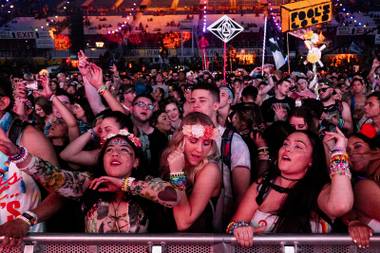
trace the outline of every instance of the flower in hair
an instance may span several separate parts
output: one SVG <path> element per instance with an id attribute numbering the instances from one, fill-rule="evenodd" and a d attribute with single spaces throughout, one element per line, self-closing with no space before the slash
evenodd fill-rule
<path id="1" fill-rule="evenodd" d="M 194 125 L 184 125 L 182 131 L 185 136 L 187 136 L 197 138 L 211 139 L 216 140 L 217 136 L 218 138 L 219 133 L 217 129 L 211 126 L 204 126 L 200 124 L 196 124 Z"/>
<path id="2" fill-rule="evenodd" d="M 118 135 L 125 136 L 127 137 L 129 141 L 133 143 L 137 148 L 141 148 L 142 146 L 140 139 L 133 134 L 129 132 L 129 131 L 125 129 L 122 129 L 118 131 L 120 132 L 108 134 L 105 138 L 105 140 L 111 139 L 112 138 Z"/>

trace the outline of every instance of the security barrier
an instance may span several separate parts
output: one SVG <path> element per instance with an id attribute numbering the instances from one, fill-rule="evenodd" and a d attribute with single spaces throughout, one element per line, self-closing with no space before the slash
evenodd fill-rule
<path id="1" fill-rule="evenodd" d="M 352 243 L 352 239 L 346 235 L 262 235 L 254 237 L 254 246 L 251 248 L 242 248 L 237 246 L 233 237 L 225 235 L 203 234 L 175 234 L 155 235 L 144 234 L 140 235 L 100 234 L 34 234 L 24 238 L 25 245 L 19 248 L 6 249 L 1 252 L 20 253 L 118 253 L 231 253 L 336 253 L 380 253 L 380 234 L 371 238 L 370 247 L 365 249 L 361 249 L 357 247 Z"/>

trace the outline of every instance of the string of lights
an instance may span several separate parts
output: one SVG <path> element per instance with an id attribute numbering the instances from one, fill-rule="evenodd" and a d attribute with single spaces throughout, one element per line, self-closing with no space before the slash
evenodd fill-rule
<path id="1" fill-rule="evenodd" d="M 127 21 L 123 21 L 120 25 L 119 23 L 118 26 L 116 29 L 112 30 L 108 30 L 107 33 L 108 34 L 117 34 L 123 32 L 124 34 L 124 31 L 127 27 L 128 29 L 128 21 L 132 19 L 133 21 L 133 17 L 136 15 L 137 11 L 137 5 L 136 0 L 134 0 L 127 17 L 126 16 Z"/>
<path id="2" fill-rule="evenodd" d="M 358 21 L 354 14 L 350 11 L 349 10 L 348 8 L 344 6 L 343 1 L 344 0 L 335 0 L 334 6 L 339 12 L 343 13 L 347 20 L 352 21 L 354 26 L 359 26 L 365 28 L 367 28 L 367 24 L 366 24 L 362 22 Z"/>
<path id="3" fill-rule="evenodd" d="M 281 31 L 281 19 L 277 17 L 277 15 L 274 11 L 272 3 L 269 0 L 268 2 L 269 16 L 272 20 L 275 26 L 278 31 Z"/>
<path id="4" fill-rule="evenodd" d="M 207 8 L 208 0 L 203 0 L 203 11 L 202 9 L 203 15 L 203 21 L 202 32 L 205 33 L 207 28 Z"/>

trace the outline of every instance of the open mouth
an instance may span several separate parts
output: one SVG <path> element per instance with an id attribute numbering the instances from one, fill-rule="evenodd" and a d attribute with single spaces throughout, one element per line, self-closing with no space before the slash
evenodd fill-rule
<path id="1" fill-rule="evenodd" d="M 281 155 L 281 160 L 287 161 L 291 161 L 291 160 L 288 156 L 284 155 L 282 157 Z"/>
<path id="2" fill-rule="evenodd" d="M 112 160 L 111 163 L 111 165 L 116 166 L 121 165 L 121 162 L 117 160 Z"/>

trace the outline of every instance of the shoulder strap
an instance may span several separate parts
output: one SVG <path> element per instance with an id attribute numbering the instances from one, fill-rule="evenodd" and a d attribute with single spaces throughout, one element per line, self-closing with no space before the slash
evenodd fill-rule
<path id="1" fill-rule="evenodd" d="M 9 139 L 15 144 L 16 144 L 17 140 L 19 137 L 21 133 L 25 128 L 28 125 L 21 120 L 17 118 L 12 122 L 12 123 L 10 128 L 8 134 Z"/>
<path id="2" fill-rule="evenodd" d="M 233 135 L 234 133 L 232 129 L 226 128 L 222 136 L 221 149 L 221 154 L 223 163 L 227 165 L 230 169 L 231 167 L 231 151 L 232 141 Z"/>

